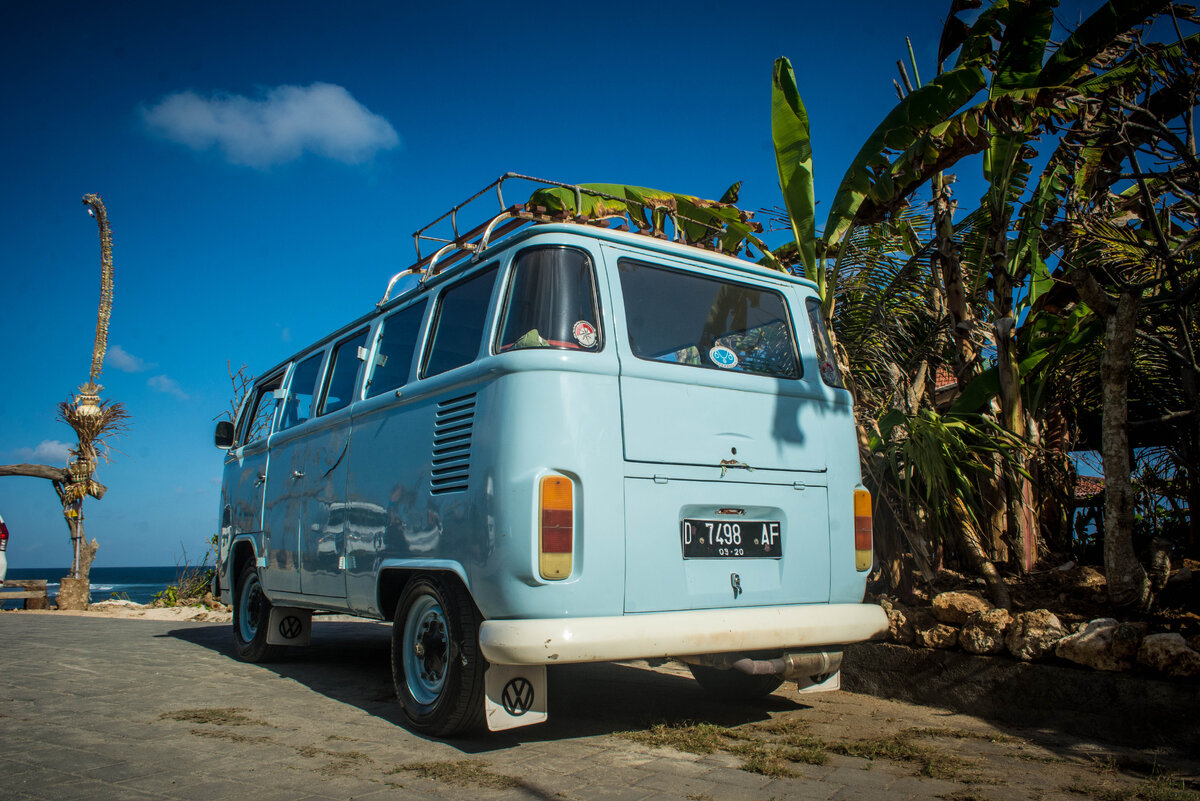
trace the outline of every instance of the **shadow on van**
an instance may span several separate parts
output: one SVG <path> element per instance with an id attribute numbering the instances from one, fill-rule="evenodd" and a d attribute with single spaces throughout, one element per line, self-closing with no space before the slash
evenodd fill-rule
<path id="1" fill-rule="evenodd" d="M 730 726 L 768 719 L 770 713 L 807 708 L 777 694 L 752 703 L 726 703 L 704 693 L 683 666 L 672 663 L 656 670 L 641 664 L 598 663 L 553 666 L 548 669 L 550 716 L 545 724 L 451 741 L 464 753 L 480 753 L 528 742 L 551 741 L 650 728 L 660 722 L 692 721 Z M 281 661 L 248 667 L 261 669 L 294 681 L 337 702 L 356 706 L 369 714 L 403 728 L 405 721 L 394 693 L 390 664 L 390 623 L 322 621 L 318 618 L 313 628 L 312 646 L 287 650 Z M 234 661 L 232 634 L 227 626 L 177 628 L 166 635 L 215 651 Z"/>

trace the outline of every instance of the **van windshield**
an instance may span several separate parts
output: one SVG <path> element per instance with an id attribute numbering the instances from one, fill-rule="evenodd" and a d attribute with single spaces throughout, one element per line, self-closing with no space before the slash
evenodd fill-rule
<path id="1" fill-rule="evenodd" d="M 618 262 L 631 350 L 641 359 L 784 378 L 799 378 L 800 374 L 789 317 L 782 295 L 775 291 L 667 269 L 628 260 Z"/>

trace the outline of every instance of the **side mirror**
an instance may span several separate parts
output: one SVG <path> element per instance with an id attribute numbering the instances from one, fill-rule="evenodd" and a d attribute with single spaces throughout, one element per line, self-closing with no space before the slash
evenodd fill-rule
<path id="1" fill-rule="evenodd" d="M 234 443 L 234 427 L 232 422 L 223 420 L 217 423 L 214 436 L 214 443 L 216 447 L 228 450 Z"/>

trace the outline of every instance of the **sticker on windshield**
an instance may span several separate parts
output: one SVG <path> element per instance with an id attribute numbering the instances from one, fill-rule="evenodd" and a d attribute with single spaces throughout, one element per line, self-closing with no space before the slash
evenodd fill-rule
<path id="1" fill-rule="evenodd" d="M 716 345 L 709 350 L 709 359 L 717 366 L 723 369 L 731 369 L 737 366 L 738 360 L 736 353 L 726 346 L 720 345 Z"/>
<path id="2" fill-rule="evenodd" d="M 573 336 L 579 345 L 585 348 L 591 348 L 595 346 L 597 341 L 597 333 L 595 327 L 587 321 L 579 321 L 574 324 L 572 331 Z"/>

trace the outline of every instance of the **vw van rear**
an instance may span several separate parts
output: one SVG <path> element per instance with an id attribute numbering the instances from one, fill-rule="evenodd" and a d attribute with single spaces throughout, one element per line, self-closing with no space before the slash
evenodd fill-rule
<path id="1" fill-rule="evenodd" d="M 652 658 L 680 658 L 706 688 L 742 699 L 771 692 L 786 679 L 815 690 L 836 688 L 842 646 L 885 631 L 883 611 L 862 601 L 870 554 L 870 497 L 860 484 L 851 399 L 838 378 L 813 284 L 713 250 L 513 205 L 460 236 L 453 210 L 453 236 L 422 258 L 395 278 L 375 309 L 262 374 L 233 423 L 218 427 L 218 444 L 227 449 L 221 513 L 219 591 L 235 608 L 234 639 L 240 657 L 256 662 L 308 641 L 313 612 L 333 611 L 392 621 L 396 692 L 414 729 L 446 737 L 483 725 L 495 731 L 545 720 L 547 665 Z"/>

